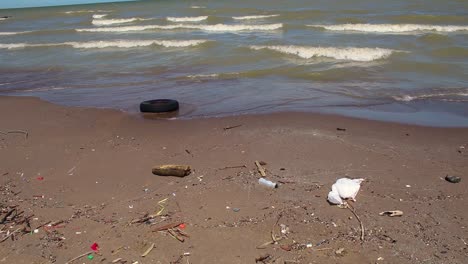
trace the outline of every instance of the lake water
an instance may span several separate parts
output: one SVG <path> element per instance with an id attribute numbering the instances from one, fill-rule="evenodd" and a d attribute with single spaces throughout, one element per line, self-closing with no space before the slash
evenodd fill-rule
<path id="1" fill-rule="evenodd" d="M 140 101 L 157 98 L 174 98 L 181 102 L 180 118 L 206 117 L 286 111 L 322 112 L 418 124 L 442 126 L 468 126 L 468 1 L 462 0 L 371 1 L 367 0 L 347 1 L 265 0 L 243 1 L 143 1 L 56 7 L 0 10 L 0 16 L 13 16 L 0 19 L 0 95 L 14 95 L 37 96 L 46 100 L 66 105 L 114 108 L 137 113 Z"/>

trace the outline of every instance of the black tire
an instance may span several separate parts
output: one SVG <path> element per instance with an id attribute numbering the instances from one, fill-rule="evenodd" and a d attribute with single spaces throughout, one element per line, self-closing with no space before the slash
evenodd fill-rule
<path id="1" fill-rule="evenodd" d="M 140 105 L 140 110 L 141 112 L 154 113 L 159 113 L 175 111 L 179 109 L 179 104 L 176 100 L 168 99 L 157 99 L 155 100 L 151 100 L 142 102 Z"/>

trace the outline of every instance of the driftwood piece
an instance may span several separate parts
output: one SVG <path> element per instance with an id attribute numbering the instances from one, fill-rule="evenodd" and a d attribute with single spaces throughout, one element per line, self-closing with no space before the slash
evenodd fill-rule
<path id="1" fill-rule="evenodd" d="M 184 177 L 190 174 L 191 170 L 190 166 L 184 165 L 160 165 L 162 166 L 157 166 L 153 167 L 152 172 L 154 174 L 160 176 L 171 176 Z"/>
<path id="2" fill-rule="evenodd" d="M 173 222 L 175 223 L 171 223 L 157 228 L 153 230 L 153 232 L 164 231 L 177 227 L 184 222 Z"/>
<path id="3" fill-rule="evenodd" d="M 255 161 L 255 165 L 256 165 L 258 170 L 262 177 L 265 177 L 266 175 L 265 169 L 263 167 L 260 163 L 259 161 Z"/>
<path id="4" fill-rule="evenodd" d="M 382 216 L 385 215 L 387 215 L 391 217 L 400 216 L 404 215 L 402 214 L 404 213 L 400 210 L 395 210 L 391 211 L 385 211 L 378 214 Z"/>

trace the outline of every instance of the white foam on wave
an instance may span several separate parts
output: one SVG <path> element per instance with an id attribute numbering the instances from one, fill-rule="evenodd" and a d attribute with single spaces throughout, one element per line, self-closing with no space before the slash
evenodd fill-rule
<path id="1" fill-rule="evenodd" d="M 16 49 L 32 47 L 41 47 L 64 46 L 70 46 L 74 48 L 83 49 L 95 49 L 115 47 L 116 48 L 124 48 L 145 47 L 155 45 L 166 47 L 187 47 L 196 46 L 209 41 L 207 40 L 114 40 L 112 41 L 101 41 L 79 42 L 48 43 L 40 44 L 22 43 L 0 44 L 0 48 L 7 49 Z"/>
<path id="2" fill-rule="evenodd" d="M 251 49 L 257 50 L 266 49 L 276 51 L 287 54 L 292 54 L 300 57 L 305 59 L 309 59 L 315 57 L 325 57 L 332 58 L 340 60 L 361 61 L 372 61 L 389 57 L 395 50 L 386 49 L 378 48 L 365 48 L 345 47 L 341 48 L 331 47 L 316 47 L 294 46 L 250 46 Z"/>
<path id="3" fill-rule="evenodd" d="M 225 32 L 248 31 L 263 31 L 276 30 L 281 29 L 283 25 L 281 23 L 277 24 L 253 25 L 242 25 L 244 24 L 236 25 L 219 24 L 213 25 L 198 25 L 188 24 L 166 25 L 156 25 L 134 26 L 116 27 L 94 28 L 80 29 L 76 29 L 76 31 L 81 32 L 122 32 L 141 31 L 155 29 L 169 30 L 178 29 L 191 29 L 208 31 L 217 32 Z"/>
<path id="4" fill-rule="evenodd" d="M 93 19 L 92 24 L 98 26 L 103 26 L 115 24 L 121 24 L 128 23 L 136 21 L 146 20 L 147 19 L 137 18 L 127 18 L 123 19 Z"/>
<path id="5" fill-rule="evenodd" d="M 442 100 L 447 100 L 442 97 L 453 96 L 461 96 L 468 97 L 468 92 L 461 92 L 459 93 L 435 93 L 431 94 L 413 95 L 405 95 L 397 96 L 393 96 L 391 97 L 397 101 L 399 101 L 408 102 L 416 100 L 432 99 L 436 99 L 439 98 Z"/>
<path id="6" fill-rule="evenodd" d="M 274 14 L 270 15 L 259 15 L 243 16 L 236 16 L 232 17 L 233 19 L 238 20 L 246 20 L 261 19 L 275 17 L 279 16 L 279 14 Z"/>
<path id="7" fill-rule="evenodd" d="M 109 14 L 95 14 L 91 17 L 93 17 L 93 19 L 101 19 L 107 16 Z"/>
<path id="8" fill-rule="evenodd" d="M 323 28 L 327 30 L 338 31 L 353 31 L 357 32 L 380 33 L 404 33 L 415 32 L 428 31 L 447 32 L 468 31 L 468 26 L 446 25 L 438 25 L 416 24 L 340 24 L 336 25 L 308 25 L 314 27 L 318 27 Z"/>
<path id="9" fill-rule="evenodd" d="M 192 7 L 191 5 L 191 8 L 196 9 L 202 9 L 207 7 L 201 6 L 197 6 L 193 5 Z"/>
<path id="10" fill-rule="evenodd" d="M 6 36 L 11 35 L 24 34 L 32 32 L 33 31 L 23 31 L 19 32 L 0 32 L 0 36 Z"/>
<path id="11" fill-rule="evenodd" d="M 165 18 L 169 21 L 174 22 L 197 22 L 205 20 L 209 17 L 207 16 L 198 16 L 196 17 L 169 17 Z"/>

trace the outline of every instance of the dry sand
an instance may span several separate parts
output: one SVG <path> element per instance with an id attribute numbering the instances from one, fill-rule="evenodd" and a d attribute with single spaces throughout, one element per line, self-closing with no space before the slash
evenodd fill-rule
<path id="1" fill-rule="evenodd" d="M 61 263 L 90 250 L 91 243 L 99 243 L 100 250 L 93 260 L 82 258 L 72 263 L 109 263 L 118 257 L 130 263 L 254 263 L 256 258 L 265 254 L 271 254 L 270 263 L 465 263 L 468 256 L 468 213 L 465 201 L 468 194 L 468 128 L 431 128 L 362 120 L 328 115 L 291 113 L 192 120 L 150 120 L 112 110 L 71 108 L 54 105 L 32 98 L 0 97 L 0 131 L 23 130 L 28 132 L 28 137 L 20 133 L 0 134 L 0 160 L 2 220 L 9 208 L 16 205 L 23 214 L 1 225 L 0 238 L 25 224 L 14 224 L 29 215 L 32 230 L 49 221 L 65 221 L 57 226 L 40 228 L 38 233 L 18 232 L 14 240 L 8 239 L 0 244 L 0 263 Z M 328 204 L 326 198 L 332 184 L 340 177 L 365 178 L 354 206 L 365 228 L 365 240 L 361 243 L 359 223 L 350 211 Z M 184 178 L 152 176 L 151 167 L 159 164 L 186 164 L 192 166 L 194 173 Z M 152 232 L 156 227 L 179 221 L 184 222 L 188 236 L 182 244 L 165 232 Z M 266 162 L 267 178 L 284 184 L 273 190 L 259 186 L 255 160 Z M 255 248 L 271 239 L 271 230 L 280 235 L 280 223 L 290 228 L 286 239 L 262 249 Z M 160 211 L 158 201 L 167 198 L 165 210 L 150 223 L 128 225 L 134 219 Z M 384 210 L 403 210 L 403 217 L 378 216 Z M 463 181 L 454 185 L 443 179 L 447 174 L 461 176 Z M 153 242 L 156 247 L 145 257 L 140 256 Z M 226 131 L 222 128 L 243 125 Z M 335 253 L 339 248 L 345 248 L 342 254 Z M 347 131 L 336 131 L 339 126 Z M 225 168 L 243 165 L 247 167 Z"/>

